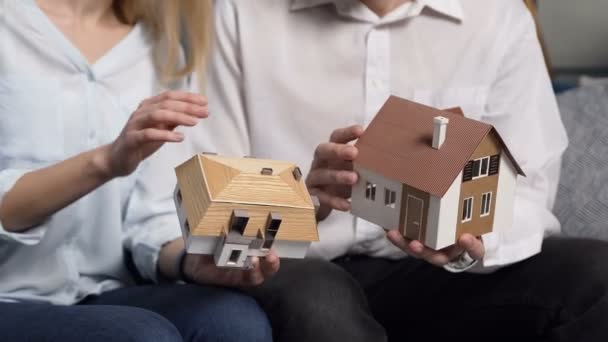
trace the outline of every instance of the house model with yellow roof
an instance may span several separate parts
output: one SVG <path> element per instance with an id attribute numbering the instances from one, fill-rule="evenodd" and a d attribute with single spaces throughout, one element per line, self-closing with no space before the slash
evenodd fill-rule
<path id="1" fill-rule="evenodd" d="M 252 256 L 266 256 L 271 248 L 280 258 L 305 258 L 310 243 L 319 239 L 316 222 L 316 199 L 309 195 L 299 167 L 290 162 L 260 159 L 227 157 L 209 154 L 199 154 L 175 168 L 177 183 L 174 193 L 174 198 L 187 252 L 195 254 L 213 254 L 217 266 L 221 267 L 248 268 Z"/>

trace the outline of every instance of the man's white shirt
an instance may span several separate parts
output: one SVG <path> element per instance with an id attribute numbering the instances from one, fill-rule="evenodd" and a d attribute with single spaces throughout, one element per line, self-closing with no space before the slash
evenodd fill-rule
<path id="1" fill-rule="evenodd" d="M 163 151 L 177 160 L 192 153 L 207 151 L 236 156 L 248 155 L 294 161 L 307 173 L 315 147 L 328 139 L 332 130 L 355 124 L 367 125 L 390 94 L 440 108 L 461 107 L 468 117 L 488 122 L 495 126 L 528 176 L 518 180 L 512 228 L 482 236 L 487 252 L 482 264 L 486 267 L 505 265 L 530 257 L 540 251 L 544 235 L 558 232 L 561 227 L 551 211 L 557 188 L 561 155 L 567 145 L 567 138 L 561 122 L 531 15 L 521 1 L 479 0 L 419 0 L 399 7 L 381 19 L 358 0 L 300 0 L 286 1 L 264 0 L 223 0 L 216 3 L 216 28 L 217 42 L 210 67 L 207 93 L 212 117 L 187 133 L 187 149 L 176 146 Z M 319 227 L 320 241 L 311 246 L 308 256 L 330 259 L 347 254 L 365 254 L 378 257 L 399 258 L 406 255 L 388 241 L 382 228 L 344 213 L 334 211 Z"/>

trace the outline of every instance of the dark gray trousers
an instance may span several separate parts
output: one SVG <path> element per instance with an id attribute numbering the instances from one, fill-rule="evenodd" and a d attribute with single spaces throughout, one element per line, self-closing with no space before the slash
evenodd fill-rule
<path id="1" fill-rule="evenodd" d="M 491 274 L 453 274 L 419 260 L 408 258 L 397 261 L 361 256 L 342 257 L 332 263 L 312 260 L 283 260 L 280 272 L 252 292 L 267 313 L 273 326 L 275 341 L 337 341 L 358 342 L 387 341 L 434 341 L 445 337 L 455 341 L 608 341 L 608 243 L 581 239 L 552 238 L 546 240 L 541 254 Z"/>

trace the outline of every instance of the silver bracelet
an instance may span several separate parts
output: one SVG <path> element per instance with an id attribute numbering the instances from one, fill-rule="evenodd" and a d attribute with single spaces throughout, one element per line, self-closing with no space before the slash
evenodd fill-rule
<path id="1" fill-rule="evenodd" d="M 478 260 L 473 259 L 468 253 L 465 251 L 454 259 L 443 266 L 445 270 L 454 273 L 460 273 L 466 271 L 470 269 L 478 263 Z"/>

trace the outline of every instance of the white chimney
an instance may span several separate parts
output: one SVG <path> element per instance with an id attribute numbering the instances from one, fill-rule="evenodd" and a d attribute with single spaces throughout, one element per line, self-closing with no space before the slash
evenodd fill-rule
<path id="1" fill-rule="evenodd" d="M 439 150 L 445 141 L 448 122 L 449 124 L 449 119 L 441 116 L 434 117 L 434 127 L 432 147 Z"/>

